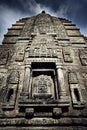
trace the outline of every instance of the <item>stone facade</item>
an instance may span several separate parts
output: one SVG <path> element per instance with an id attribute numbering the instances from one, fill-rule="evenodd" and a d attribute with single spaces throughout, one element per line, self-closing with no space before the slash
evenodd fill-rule
<path id="1" fill-rule="evenodd" d="M 87 38 L 81 35 L 79 29 L 67 19 L 59 18 L 47 14 L 43 11 L 42 13 L 37 15 L 30 18 L 25 18 L 21 19 L 14 24 L 8 31 L 3 41 L 3 45 L 0 46 L 0 130 L 60 130 L 87 130 Z"/>

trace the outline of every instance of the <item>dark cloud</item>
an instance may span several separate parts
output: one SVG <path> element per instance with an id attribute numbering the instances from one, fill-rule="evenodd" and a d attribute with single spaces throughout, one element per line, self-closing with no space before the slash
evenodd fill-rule
<path id="1" fill-rule="evenodd" d="M 86 24 L 87 19 L 86 15 L 87 9 L 87 0 L 0 0 L 0 38 L 1 36 L 0 41 L 1 43 L 3 36 L 6 32 L 8 28 L 20 18 L 35 15 L 39 13 L 43 10 L 45 10 L 52 15 L 54 15 L 58 17 L 64 17 L 70 19 L 74 23 L 80 28 L 81 28 L 81 32 L 86 35 L 87 35 L 87 22 Z"/>

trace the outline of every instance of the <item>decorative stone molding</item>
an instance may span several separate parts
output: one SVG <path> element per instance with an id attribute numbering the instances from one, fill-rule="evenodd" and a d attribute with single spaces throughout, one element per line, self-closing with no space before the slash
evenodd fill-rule
<path id="1" fill-rule="evenodd" d="M 18 48 L 17 46 L 15 57 L 15 61 L 17 61 L 22 62 L 24 59 L 24 47 L 23 46 L 21 47 L 20 45 Z"/>

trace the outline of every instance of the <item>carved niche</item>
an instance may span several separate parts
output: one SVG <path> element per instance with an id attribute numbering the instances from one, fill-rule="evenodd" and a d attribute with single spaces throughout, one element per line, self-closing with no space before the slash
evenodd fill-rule
<path id="1" fill-rule="evenodd" d="M 76 108 L 83 108 L 84 106 L 84 101 L 82 93 L 80 86 L 78 82 L 77 73 L 75 72 L 69 72 L 69 80 L 70 90 L 72 101 L 73 107 Z"/>
<path id="2" fill-rule="evenodd" d="M 63 48 L 63 53 L 64 61 L 67 62 L 72 63 L 73 61 L 72 57 L 71 56 L 71 52 L 70 48 Z"/>
<path id="3" fill-rule="evenodd" d="M 8 84 L 17 84 L 19 79 L 19 73 L 17 71 L 13 71 L 11 72 L 10 73 L 10 74 L 7 79 Z"/>
<path id="4" fill-rule="evenodd" d="M 14 109 L 17 96 L 18 85 L 19 77 L 19 72 L 17 71 L 11 71 L 8 76 L 7 79 L 7 88 L 5 94 L 6 92 L 4 99 L 2 107 L 4 109 Z"/>
<path id="5" fill-rule="evenodd" d="M 81 49 L 79 50 L 79 54 L 81 62 L 82 65 L 85 66 L 87 65 L 87 48 L 83 49 Z"/>
<path id="6" fill-rule="evenodd" d="M 32 96 L 35 100 L 35 98 L 42 99 L 47 99 L 51 98 L 52 100 L 54 93 L 52 89 L 53 88 L 54 88 L 53 80 L 52 80 L 51 76 L 43 75 L 39 75 L 41 76 L 38 76 L 33 79 L 32 92 Z"/>

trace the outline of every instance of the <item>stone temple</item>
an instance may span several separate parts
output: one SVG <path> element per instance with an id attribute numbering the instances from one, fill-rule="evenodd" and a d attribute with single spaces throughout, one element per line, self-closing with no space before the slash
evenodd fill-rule
<path id="1" fill-rule="evenodd" d="M 52 16 L 43 11 L 36 16 L 21 19 L 14 24 L 12 26 L 8 31 L 3 41 L 3 45 L 0 46 L 0 130 L 87 130 L 87 38 L 82 35 L 77 27 L 73 24 L 69 20 Z"/>

